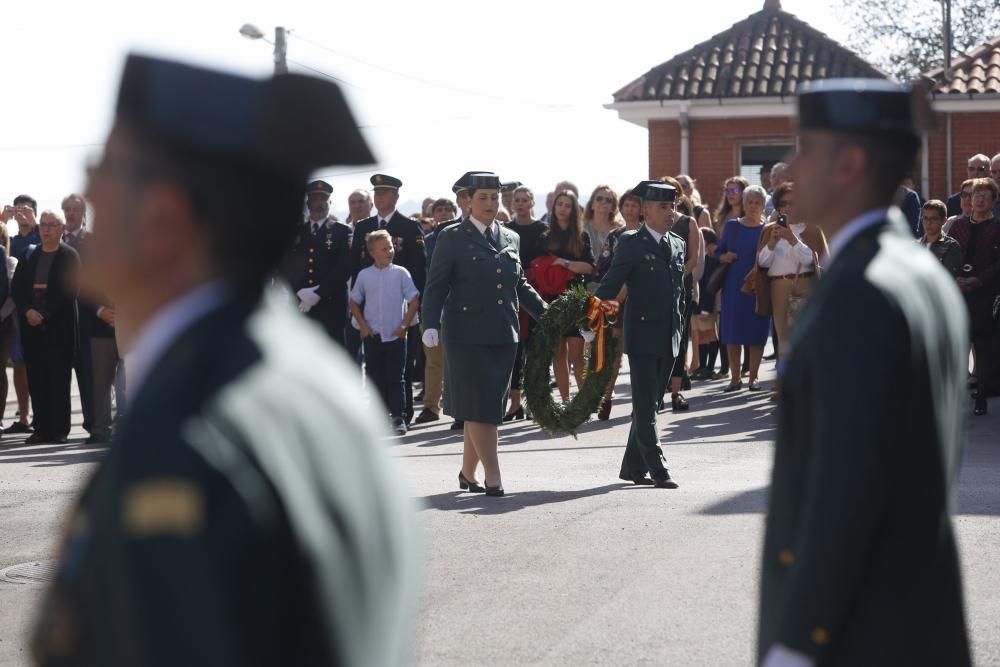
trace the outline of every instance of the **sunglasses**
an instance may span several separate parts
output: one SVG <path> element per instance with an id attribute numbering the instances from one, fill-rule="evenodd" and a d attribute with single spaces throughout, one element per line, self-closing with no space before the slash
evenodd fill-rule
<path id="1" fill-rule="evenodd" d="M 742 194 L 743 190 L 738 187 L 729 187 L 724 190 L 725 194 L 730 195 L 738 195 Z"/>
<path id="2" fill-rule="evenodd" d="M 615 201 L 615 199 L 611 197 L 602 195 L 598 195 L 594 197 L 594 201 L 598 203 L 604 203 L 613 204 Z"/>

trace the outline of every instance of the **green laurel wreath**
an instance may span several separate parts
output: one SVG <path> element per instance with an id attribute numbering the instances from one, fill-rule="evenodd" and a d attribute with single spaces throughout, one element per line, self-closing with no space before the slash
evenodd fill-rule
<path id="1" fill-rule="evenodd" d="M 609 330 L 605 337 L 605 367 L 599 372 L 593 372 L 593 353 L 585 362 L 584 384 L 567 403 L 557 402 L 550 389 L 550 369 L 557 344 L 569 329 L 585 326 L 589 296 L 583 286 L 576 286 L 551 302 L 547 310 L 531 334 L 523 379 L 523 390 L 534 421 L 549 434 L 569 433 L 575 437 L 577 429 L 589 420 L 600 404 L 612 375 L 617 341 Z M 595 339 L 588 349 L 597 344 Z"/>

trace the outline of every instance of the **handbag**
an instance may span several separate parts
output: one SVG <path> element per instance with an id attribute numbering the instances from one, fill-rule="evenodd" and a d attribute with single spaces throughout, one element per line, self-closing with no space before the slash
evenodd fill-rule
<path id="1" fill-rule="evenodd" d="M 757 277 L 758 271 L 756 265 L 744 276 L 740 291 L 744 294 L 756 296 L 757 292 L 758 279 Z"/>
<path id="2" fill-rule="evenodd" d="M 786 316 L 786 325 L 789 330 L 792 328 L 805 302 L 805 296 L 796 294 L 796 290 L 802 266 L 800 262 L 797 267 L 796 274 L 791 291 L 788 296 Z"/>
<path id="3" fill-rule="evenodd" d="M 709 278 L 707 285 L 708 291 L 712 294 L 718 293 L 724 286 L 731 264 L 721 264 L 715 268 Z"/>

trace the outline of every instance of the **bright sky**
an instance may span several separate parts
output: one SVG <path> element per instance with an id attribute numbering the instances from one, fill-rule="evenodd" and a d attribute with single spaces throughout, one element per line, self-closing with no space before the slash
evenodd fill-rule
<path id="1" fill-rule="evenodd" d="M 450 0 L 362 2 L 352 1 L 173 0 L 166 2 L 95 0 L 86 2 L 36 0 L 4 3 L 5 99 L 0 125 L 0 198 L 6 203 L 22 191 L 36 197 L 43 208 L 57 208 L 62 196 L 83 186 L 83 166 L 88 155 L 98 152 L 110 122 L 118 80 L 125 54 L 134 50 L 260 76 L 271 73 L 272 46 L 240 36 L 239 27 L 249 21 L 270 35 L 277 24 L 292 30 L 288 45 L 288 59 L 349 81 L 344 89 L 380 163 L 368 170 L 333 168 L 318 173 L 335 186 L 334 209 L 343 219 L 350 190 L 367 186 L 370 174 L 380 170 L 404 180 L 401 202 L 418 202 L 426 196 L 450 196 L 450 185 L 466 170 L 493 170 L 505 180 L 520 180 L 534 189 L 539 203 L 559 179 L 574 180 L 585 199 L 597 183 L 608 183 L 621 191 L 647 175 L 647 130 L 618 119 L 615 112 L 603 109 L 613 92 L 646 71 L 762 8 L 764 0 L 652 3 L 647 0 L 617 0 L 605 4 L 514 0 L 485 6 Z M 846 29 L 823 0 L 785 0 L 782 7 L 839 41 L 845 41 Z"/>

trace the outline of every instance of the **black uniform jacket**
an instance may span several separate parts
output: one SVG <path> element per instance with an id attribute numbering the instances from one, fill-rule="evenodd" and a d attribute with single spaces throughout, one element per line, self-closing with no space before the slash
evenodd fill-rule
<path id="1" fill-rule="evenodd" d="M 776 642 L 812 656 L 819 665 L 966 665 L 970 663 L 958 556 L 949 512 L 952 484 L 958 469 L 967 402 L 968 318 L 955 282 L 932 254 L 915 248 L 908 225 L 897 209 L 890 209 L 889 219 L 866 229 L 844 246 L 810 296 L 790 336 L 790 357 L 784 370 L 776 448 L 763 551 L 759 639 L 760 657 Z"/>

